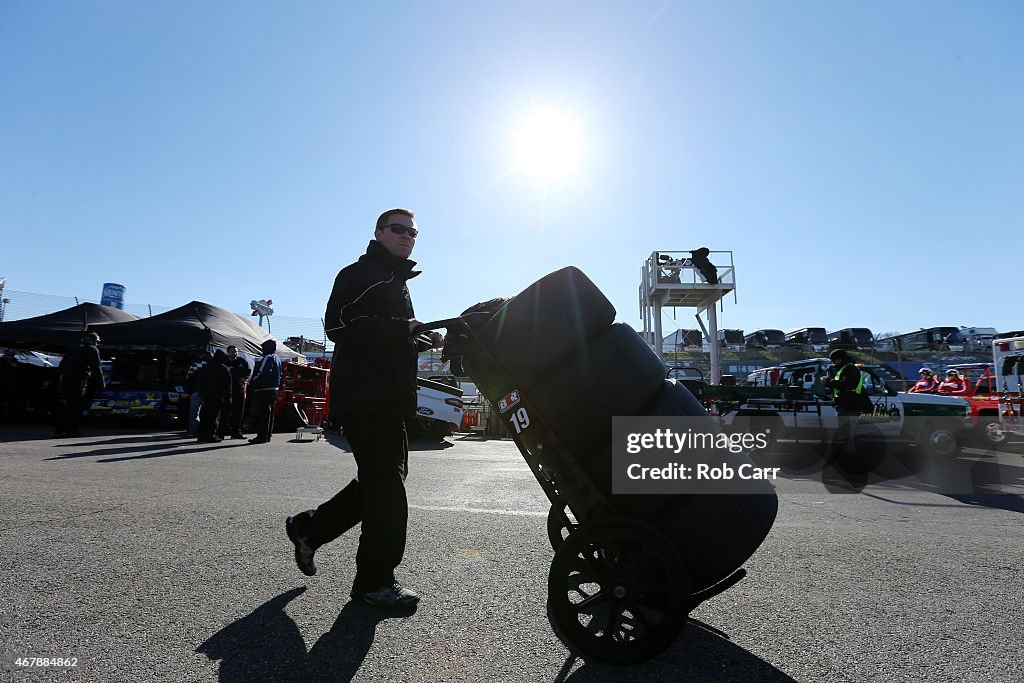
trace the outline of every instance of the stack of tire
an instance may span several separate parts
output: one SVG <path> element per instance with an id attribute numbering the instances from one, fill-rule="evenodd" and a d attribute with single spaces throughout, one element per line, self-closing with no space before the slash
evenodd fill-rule
<path id="1" fill-rule="evenodd" d="M 564 448 L 612 504 L 615 514 L 639 518 L 652 524 L 672 539 L 685 558 L 695 588 L 712 585 L 738 569 L 763 541 L 775 520 L 777 501 L 772 484 L 759 480 L 749 482 L 749 493 L 690 495 L 612 495 L 612 416 L 684 416 L 706 420 L 700 426 L 712 433 L 719 428 L 685 385 L 666 378 L 666 366 L 630 325 L 614 322 L 615 309 L 593 282 L 576 267 L 566 267 L 549 274 L 506 302 L 483 324 L 475 324 L 477 339 L 504 372 L 502 377 L 491 371 L 493 365 L 467 355 L 463 360 L 466 371 L 493 403 L 511 389 L 518 389 L 555 433 Z M 732 467 L 751 462 L 745 453 L 729 455 Z"/>

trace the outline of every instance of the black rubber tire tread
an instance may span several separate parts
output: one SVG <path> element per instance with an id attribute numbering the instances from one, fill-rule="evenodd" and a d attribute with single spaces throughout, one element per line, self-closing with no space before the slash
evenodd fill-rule
<path id="1" fill-rule="evenodd" d="M 638 415 L 662 389 L 666 369 L 660 358 L 627 323 L 618 323 L 611 326 L 550 376 L 532 395 L 533 404 L 570 453 L 582 454 L 611 441 L 612 417 Z"/>
<path id="2" fill-rule="evenodd" d="M 701 590 L 722 580 L 744 565 L 766 538 L 774 523 L 778 509 L 778 499 L 771 484 L 764 481 L 752 482 L 752 494 L 708 494 L 684 496 L 659 496 L 672 499 L 673 503 L 670 507 L 663 509 L 650 521 L 669 538 L 680 552 L 689 559 L 688 568 L 694 591 Z"/>
<path id="3" fill-rule="evenodd" d="M 584 453 L 574 452 L 574 456 L 595 485 L 605 494 L 618 514 L 652 520 L 661 511 L 673 504 L 674 496 L 666 495 L 644 495 L 640 494 L 612 495 L 612 446 L 609 441 L 599 446 L 592 447 Z M 676 380 L 664 379 L 661 383 L 661 389 L 636 415 L 668 417 L 678 416 L 695 418 L 694 427 L 710 433 L 719 432 L 717 424 L 707 413 L 703 406 L 682 383 Z"/>
<path id="4" fill-rule="evenodd" d="M 577 268 L 569 266 L 548 274 L 528 287 L 504 305 L 478 332 L 478 339 L 520 388 L 529 387 L 575 353 L 614 322 L 615 310 L 611 303 L 588 277 Z"/>
<path id="5" fill-rule="evenodd" d="M 578 522 L 566 533 L 567 530 L 565 526 L 557 504 L 553 504 L 549 510 L 546 526 L 549 542 L 553 550 L 557 551 L 564 541 L 567 535 L 570 535 L 579 526 Z M 565 509 L 563 504 L 563 511 Z"/>

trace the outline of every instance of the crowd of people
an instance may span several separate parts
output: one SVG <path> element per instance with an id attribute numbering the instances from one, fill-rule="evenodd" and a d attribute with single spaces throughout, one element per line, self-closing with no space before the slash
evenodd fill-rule
<path id="1" fill-rule="evenodd" d="M 263 354 L 257 361 L 251 373 L 247 362 L 239 356 L 237 347 L 231 345 L 224 351 L 218 350 L 212 354 L 207 353 L 191 366 L 186 374 L 185 389 L 189 397 L 188 431 L 201 443 L 217 443 L 227 439 L 245 439 L 242 429 L 246 404 L 248 406 L 256 436 L 248 441 L 252 444 L 268 443 L 271 439 L 274 417 L 273 410 L 281 380 L 282 365 L 276 354 L 276 341 L 266 339 L 261 348 Z"/>
<path id="2" fill-rule="evenodd" d="M 276 353 L 276 341 L 267 339 L 262 346 L 262 355 L 251 369 L 234 344 L 214 353 L 204 353 L 186 370 L 182 395 L 184 429 L 201 443 L 215 443 L 227 439 L 244 439 L 243 428 L 247 411 L 250 418 L 249 424 L 256 433 L 249 443 L 266 443 L 270 441 L 274 423 L 274 408 L 282 376 L 282 364 Z M 0 356 L 0 425 L 42 420 L 55 425 L 54 436 L 59 439 L 80 436 L 83 416 L 87 415 L 97 393 L 106 389 L 108 379 L 103 370 L 99 349 L 100 337 L 96 332 L 90 331 L 83 334 L 79 345 L 65 353 L 58 367 L 39 368 L 18 363 L 16 349 L 6 348 Z"/>
<path id="3" fill-rule="evenodd" d="M 911 393 L 920 393 L 954 395 L 970 395 L 970 386 L 965 377 L 956 369 L 947 370 L 944 380 L 940 382 L 931 369 L 925 367 L 919 370 L 920 379 L 907 391 Z"/>

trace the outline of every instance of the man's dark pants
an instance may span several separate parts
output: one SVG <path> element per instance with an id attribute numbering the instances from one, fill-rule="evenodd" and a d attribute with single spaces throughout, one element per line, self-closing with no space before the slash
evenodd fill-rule
<path id="1" fill-rule="evenodd" d="M 62 385 L 63 402 L 59 409 L 56 433 L 78 434 L 82 414 L 85 405 L 86 393 L 84 382 L 70 382 Z"/>
<path id="2" fill-rule="evenodd" d="M 408 441 L 403 417 L 396 415 L 365 415 L 357 417 L 342 417 L 341 424 L 358 466 L 357 477 L 331 499 L 312 511 L 295 516 L 300 532 L 314 548 L 332 541 L 357 524 L 362 523 L 356 562 L 357 571 L 353 586 L 355 591 L 370 592 L 391 584 L 395 581 L 394 571 L 404 555 L 408 514 L 408 507 L 404 482 L 408 472 Z"/>
<path id="3" fill-rule="evenodd" d="M 203 439 L 210 439 L 214 437 L 217 432 L 218 425 L 223 423 L 224 419 L 223 401 L 220 396 L 212 397 L 203 397 L 198 433 L 198 438 Z"/>
<path id="4" fill-rule="evenodd" d="M 274 390 L 264 390 L 250 391 L 249 400 L 257 439 L 264 440 L 269 440 L 273 431 L 274 415 L 273 411 L 278 391 Z"/>
<path id="5" fill-rule="evenodd" d="M 222 437 L 240 433 L 245 400 L 245 394 L 243 385 L 232 384 L 231 405 L 230 410 L 222 414 L 218 434 Z"/>

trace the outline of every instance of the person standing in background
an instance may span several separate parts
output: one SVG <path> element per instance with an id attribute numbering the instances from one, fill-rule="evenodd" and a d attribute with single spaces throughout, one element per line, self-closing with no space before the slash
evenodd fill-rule
<path id="1" fill-rule="evenodd" d="M 198 387 L 198 375 L 202 368 L 211 361 L 212 355 L 208 352 L 203 352 L 200 356 L 186 371 L 185 390 L 189 397 L 189 407 L 187 427 L 187 433 L 198 438 L 201 415 L 202 399 Z"/>
<path id="2" fill-rule="evenodd" d="M 278 390 L 280 386 L 282 369 L 280 360 L 276 354 L 276 341 L 269 339 L 262 343 L 261 348 L 264 354 L 256 363 L 249 384 L 249 403 L 256 433 L 255 437 L 249 440 L 250 444 L 268 443 L 271 439 L 274 419 L 274 409 Z"/>
<path id="3" fill-rule="evenodd" d="M 230 344 L 227 348 L 227 365 L 231 374 L 231 400 L 230 413 L 222 415 L 219 432 L 221 438 L 244 439 L 241 429 L 245 400 L 245 386 L 251 370 L 246 360 L 238 355 L 237 347 Z"/>
<path id="4" fill-rule="evenodd" d="M 227 365 L 227 355 L 218 349 L 210 362 L 206 363 L 202 369 L 198 371 L 196 379 L 199 394 L 203 398 L 197 443 L 217 443 L 223 439 L 217 435 L 218 425 L 230 411 L 232 375 Z"/>
<path id="5" fill-rule="evenodd" d="M 59 366 L 60 374 L 59 391 L 63 398 L 63 404 L 59 413 L 58 422 L 55 433 L 56 437 L 80 436 L 79 427 L 82 413 L 87 403 L 87 399 L 94 391 L 105 389 L 105 380 L 102 373 L 100 356 L 98 348 L 99 336 L 94 332 L 85 332 L 79 347 L 65 355 Z"/>

